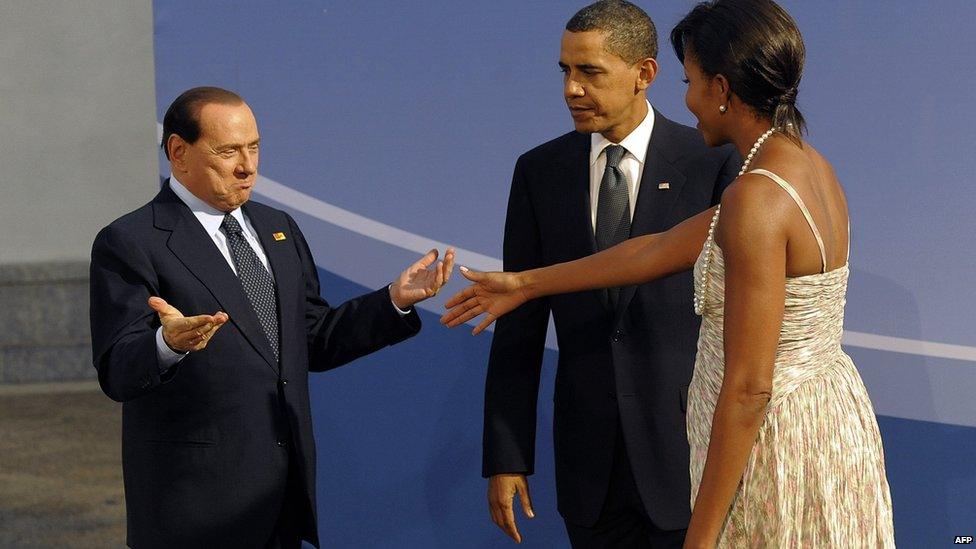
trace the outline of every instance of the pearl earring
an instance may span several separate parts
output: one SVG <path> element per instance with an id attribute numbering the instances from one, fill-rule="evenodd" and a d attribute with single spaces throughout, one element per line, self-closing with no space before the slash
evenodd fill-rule
<path id="1" fill-rule="evenodd" d="M 719 111 L 724 114 L 727 110 L 727 106 L 723 104 L 719 106 Z"/>

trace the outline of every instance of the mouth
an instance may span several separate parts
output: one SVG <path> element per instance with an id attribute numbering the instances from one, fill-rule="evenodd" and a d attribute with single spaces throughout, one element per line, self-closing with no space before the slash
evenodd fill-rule
<path id="1" fill-rule="evenodd" d="M 577 119 L 590 117 L 595 114 L 595 110 L 591 107 L 568 105 L 572 118 Z"/>

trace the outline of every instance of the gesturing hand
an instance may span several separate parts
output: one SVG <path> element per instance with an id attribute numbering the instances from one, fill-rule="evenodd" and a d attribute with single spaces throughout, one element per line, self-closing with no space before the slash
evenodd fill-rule
<path id="1" fill-rule="evenodd" d="M 522 538 L 516 526 L 514 508 L 514 497 L 518 494 L 523 512 L 529 518 L 534 518 L 527 479 L 524 474 L 497 474 L 489 478 L 488 500 L 492 521 L 516 542 L 521 544 Z"/>
<path id="2" fill-rule="evenodd" d="M 525 303 L 528 299 L 518 273 L 500 272 L 476 272 L 461 266 L 461 274 L 474 283 L 453 296 L 444 304 L 449 310 L 440 319 L 441 323 L 452 328 L 464 323 L 482 313 L 486 313 L 485 318 L 472 330 L 472 335 L 479 334 L 498 318 Z"/>
<path id="3" fill-rule="evenodd" d="M 163 338 L 169 347 L 175 351 L 182 352 L 198 351 L 204 349 L 217 330 L 230 319 L 225 312 L 218 312 L 212 315 L 201 315 L 186 317 L 177 309 L 167 303 L 164 299 L 157 297 L 150 297 L 148 301 L 149 306 L 158 314 L 162 327 Z"/>
<path id="4" fill-rule="evenodd" d="M 401 273 L 397 279 L 390 287 L 390 296 L 396 306 L 401 309 L 406 309 L 417 303 L 437 294 L 441 287 L 449 280 L 454 265 L 455 251 L 452 247 L 445 251 L 444 260 L 435 262 L 438 257 L 438 249 L 433 249 Z"/>

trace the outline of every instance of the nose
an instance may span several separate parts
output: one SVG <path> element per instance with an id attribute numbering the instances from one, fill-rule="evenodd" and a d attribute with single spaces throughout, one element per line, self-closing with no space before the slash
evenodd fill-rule
<path id="1" fill-rule="evenodd" d="M 567 99 L 584 96 L 585 92 L 583 86 L 577 81 L 571 77 L 567 76 L 565 79 L 564 88 L 564 94 Z"/>
<path id="2" fill-rule="evenodd" d="M 257 168 L 257 153 L 249 150 L 245 148 L 242 153 L 237 168 L 238 173 L 246 177 L 255 173 Z"/>

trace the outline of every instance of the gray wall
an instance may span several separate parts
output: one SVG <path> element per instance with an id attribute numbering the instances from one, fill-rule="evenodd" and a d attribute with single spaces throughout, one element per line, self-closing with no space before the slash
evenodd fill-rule
<path id="1" fill-rule="evenodd" d="M 149 200 L 158 186 L 154 84 L 152 6 L 149 0 L 0 0 L 0 197 L 0 307 L 12 322 L 0 335 L 0 383 L 93 378 L 89 344 L 87 268 L 92 241 L 99 228 Z"/>
<path id="2" fill-rule="evenodd" d="M 87 260 L 94 235 L 107 222 L 149 200 L 158 184 L 158 161 L 154 146 L 156 134 L 154 84 L 152 7 L 150 1 L 116 0 L 3 0 L 0 4 L 0 184 L 0 264 L 58 260 Z"/>

